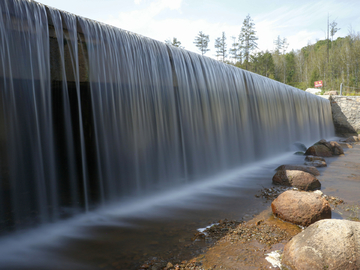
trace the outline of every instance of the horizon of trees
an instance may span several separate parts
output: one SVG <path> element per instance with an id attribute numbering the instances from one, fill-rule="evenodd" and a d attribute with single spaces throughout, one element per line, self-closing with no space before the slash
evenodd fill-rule
<path id="1" fill-rule="evenodd" d="M 275 49 L 272 51 L 256 51 L 258 37 L 256 36 L 255 25 L 248 13 L 244 20 L 238 37 L 231 36 L 230 47 L 228 47 L 226 34 L 223 30 L 221 37 L 215 38 L 215 55 L 216 59 L 223 62 L 270 78 L 301 89 L 314 88 L 314 82 L 323 80 L 323 89 L 330 90 L 334 89 L 339 90 L 341 82 L 345 87 L 345 91 L 351 92 L 360 91 L 360 33 L 356 33 L 351 27 L 349 33 L 346 37 L 333 38 L 340 29 L 335 20 L 330 23 L 328 16 L 326 36 L 324 40 L 319 40 L 314 44 L 309 44 L 299 50 L 295 50 L 287 51 L 289 44 L 286 38 L 278 36 L 274 41 Z M 203 56 L 207 53 L 210 40 L 209 36 L 200 31 L 193 41 Z"/>

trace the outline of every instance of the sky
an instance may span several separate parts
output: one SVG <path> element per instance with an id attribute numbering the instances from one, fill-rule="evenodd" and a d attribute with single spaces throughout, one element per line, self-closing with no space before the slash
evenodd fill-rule
<path id="1" fill-rule="evenodd" d="M 258 47 L 259 51 L 274 50 L 274 41 L 277 37 L 286 38 L 289 44 L 288 51 L 300 49 L 305 46 L 325 38 L 326 34 L 328 15 L 330 23 L 335 20 L 338 24 L 339 31 L 335 34 L 334 38 L 347 36 L 350 32 L 356 33 L 360 31 L 360 0 L 323 0 L 319 1 L 313 0 L 225 0 L 36 0 L 37 2 L 111 25 L 164 42 L 176 37 L 187 50 L 200 53 L 193 43 L 196 36 L 201 31 L 210 37 L 209 51 L 206 56 L 215 57 L 214 41 L 224 32 L 227 38 L 228 49 L 233 41 L 232 37 L 238 37 L 245 17 L 249 14 L 255 25 L 256 34 L 258 38 Z"/>

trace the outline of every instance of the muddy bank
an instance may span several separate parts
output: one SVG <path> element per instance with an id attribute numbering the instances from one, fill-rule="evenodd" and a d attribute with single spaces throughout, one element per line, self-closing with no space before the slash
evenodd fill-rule
<path id="1" fill-rule="evenodd" d="M 164 258 L 160 260 L 149 260 L 144 262 L 141 269 L 252 269 L 280 269 L 266 261 L 266 254 L 276 250 L 281 250 L 290 239 L 301 231 L 301 227 L 280 220 L 273 217 L 270 207 L 249 221 L 245 222 L 229 221 L 222 221 L 217 225 L 206 231 L 204 235 L 194 232 L 194 242 L 203 242 L 205 247 L 201 250 L 199 255 L 195 256 L 190 259 L 184 259 L 180 258 L 176 261 L 168 261 Z M 338 157 L 326 158 L 329 167 L 324 168 L 320 168 L 321 175 L 317 177 L 322 184 L 322 190 L 332 207 L 332 218 L 360 221 L 360 199 L 358 195 L 360 190 L 360 145 L 353 143 L 353 148 L 347 149 L 344 156 Z M 265 204 L 270 205 L 271 201 L 287 188 L 270 187 L 259 190 L 255 196 Z"/>

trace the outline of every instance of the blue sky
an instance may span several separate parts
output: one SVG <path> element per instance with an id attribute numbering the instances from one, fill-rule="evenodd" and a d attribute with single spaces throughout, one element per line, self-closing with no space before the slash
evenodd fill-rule
<path id="1" fill-rule="evenodd" d="M 226 32 L 228 47 L 232 41 L 231 36 L 238 36 L 243 22 L 248 13 L 253 19 L 259 40 L 258 45 L 260 50 L 274 50 L 273 42 L 278 36 L 287 38 L 289 45 L 288 50 L 297 49 L 325 38 L 327 19 L 328 13 L 331 21 L 336 20 L 340 29 L 334 38 L 347 36 L 350 29 L 357 33 L 360 29 L 360 18 L 359 14 L 360 0 L 326 0 L 322 1 L 306 0 L 271 0 L 254 0 L 250 1 L 240 0 L 100 0 L 37 0 L 37 2 L 105 23 L 161 41 L 175 37 L 182 42 L 182 46 L 191 51 L 198 52 L 193 43 L 195 36 L 201 31 L 210 36 L 209 52 L 205 55 L 213 57 L 215 53 L 214 42 L 215 38 L 220 37 L 222 32 Z"/>

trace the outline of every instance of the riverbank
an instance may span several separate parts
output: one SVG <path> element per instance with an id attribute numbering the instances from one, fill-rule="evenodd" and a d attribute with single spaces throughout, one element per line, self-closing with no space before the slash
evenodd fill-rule
<path id="1" fill-rule="evenodd" d="M 281 250 L 292 237 L 301 231 L 299 227 L 284 221 L 274 218 L 269 207 L 268 208 L 248 222 L 243 222 L 228 228 L 226 224 L 235 224 L 234 221 L 220 223 L 219 225 L 212 228 L 213 231 L 218 233 L 218 239 L 212 243 L 208 244 L 207 248 L 202 250 L 200 255 L 187 260 L 174 261 L 166 263 L 166 269 L 279 269 L 266 260 L 266 255 L 277 250 Z M 360 145 L 355 143 L 351 149 L 345 149 L 345 156 L 326 158 L 329 167 L 319 169 L 321 175 L 317 177 L 322 184 L 322 192 L 327 195 L 340 200 L 330 200 L 332 208 L 332 218 L 341 219 L 346 219 L 358 221 L 360 217 L 360 201 L 358 196 L 360 189 L 359 185 L 360 181 Z M 270 205 L 275 189 L 263 189 L 254 195 L 260 198 L 257 198 Z M 154 260 L 147 261 L 142 265 L 142 269 L 164 269 L 164 262 Z M 195 240 L 205 242 L 213 237 L 209 229 L 208 234 Z M 345 203 L 340 203 L 342 199 Z"/>

